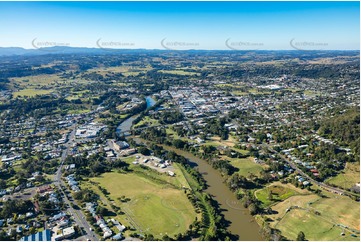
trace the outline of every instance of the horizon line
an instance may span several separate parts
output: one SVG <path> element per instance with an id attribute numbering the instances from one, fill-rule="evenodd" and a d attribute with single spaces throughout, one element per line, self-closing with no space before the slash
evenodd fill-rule
<path id="1" fill-rule="evenodd" d="M 0 46 L 0 48 L 19 48 L 25 50 L 34 50 L 34 51 L 38 50 L 40 51 L 53 48 L 58 48 L 71 49 L 82 48 L 92 50 L 96 49 L 97 50 L 111 51 L 132 50 L 143 50 L 176 51 L 360 51 L 360 49 L 297 49 L 293 48 L 287 49 L 232 49 L 228 48 L 222 49 L 184 49 L 150 48 L 102 48 L 98 47 L 76 46 L 64 46 L 61 45 L 57 46 L 53 46 L 37 48 L 27 48 L 19 46 Z"/>

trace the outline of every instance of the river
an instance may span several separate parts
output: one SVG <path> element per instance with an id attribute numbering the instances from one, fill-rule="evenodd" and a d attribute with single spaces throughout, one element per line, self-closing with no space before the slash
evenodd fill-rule
<path id="1" fill-rule="evenodd" d="M 204 160 L 199 158 L 188 152 L 168 146 L 162 145 L 164 149 L 173 151 L 179 155 L 183 156 L 193 163 L 191 164 L 197 167 L 199 171 L 203 176 L 207 183 L 208 187 L 206 190 L 218 203 L 226 220 L 230 222 L 228 229 L 231 233 L 239 235 L 239 240 L 246 241 L 259 241 L 263 240 L 259 232 L 260 228 L 259 226 L 249 212 L 240 202 L 236 197 L 234 193 L 232 193 L 224 182 L 224 179 L 218 171 L 216 170 Z M 143 140 L 134 137 L 135 142 L 142 142 Z"/>
<path id="2" fill-rule="evenodd" d="M 116 133 L 119 137 L 120 136 L 120 132 L 125 131 L 127 131 L 131 129 L 132 123 L 139 115 L 140 114 L 135 114 L 137 115 L 134 115 L 125 120 L 121 123 L 119 125 L 116 129 Z M 151 96 L 147 96 L 145 100 L 146 100 L 147 106 L 148 109 L 156 104 L 156 102 Z"/>
<path id="3" fill-rule="evenodd" d="M 254 219 L 249 213 L 248 209 L 244 208 L 240 202 L 236 197 L 234 193 L 232 193 L 224 182 L 224 179 L 217 170 L 216 170 L 204 160 L 199 158 L 188 152 L 171 147 L 163 145 L 164 149 L 173 151 L 180 155 L 181 155 L 188 159 L 192 164 L 198 168 L 199 172 L 203 174 L 203 176 L 207 183 L 208 187 L 206 190 L 218 203 L 226 220 L 230 222 L 228 229 L 231 233 L 239 235 L 239 240 L 246 241 L 259 241 L 263 240 L 259 232 L 260 228 Z M 135 115 L 122 122 L 117 128 L 117 133 L 123 130 L 130 130 L 133 120 L 140 115 Z M 155 105 L 156 101 L 149 96 L 146 97 L 147 107 L 148 108 Z M 142 141 L 139 139 L 135 138 L 136 143 Z"/>

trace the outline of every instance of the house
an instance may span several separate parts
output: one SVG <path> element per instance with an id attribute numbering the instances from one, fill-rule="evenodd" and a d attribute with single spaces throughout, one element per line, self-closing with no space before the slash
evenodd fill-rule
<path id="1" fill-rule="evenodd" d="M 46 185 L 42 186 L 36 189 L 37 193 L 43 194 L 49 192 L 53 190 L 49 185 Z"/>
<path id="2" fill-rule="evenodd" d="M 16 232 L 17 233 L 22 233 L 23 231 L 23 229 L 21 225 L 19 225 L 18 227 L 17 225 Z"/>
<path id="3" fill-rule="evenodd" d="M 305 186 L 311 185 L 310 184 L 310 182 L 306 181 L 305 180 L 302 184 Z"/>
<path id="4" fill-rule="evenodd" d="M 119 233 L 115 235 L 112 237 L 112 240 L 116 240 L 114 241 L 121 240 L 123 238 L 121 234 L 122 233 Z"/>

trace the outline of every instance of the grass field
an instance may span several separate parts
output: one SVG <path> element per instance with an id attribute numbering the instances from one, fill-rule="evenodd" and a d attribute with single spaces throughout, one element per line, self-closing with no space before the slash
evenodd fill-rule
<path id="1" fill-rule="evenodd" d="M 241 96 L 248 95 L 248 92 L 238 91 L 232 91 L 233 94 L 237 96 Z"/>
<path id="2" fill-rule="evenodd" d="M 133 163 L 136 159 L 135 155 L 124 158 L 120 158 L 129 164 L 130 169 L 131 169 L 138 173 L 138 175 L 142 175 L 151 179 L 153 178 L 155 179 L 164 181 L 164 184 L 169 183 L 167 184 L 171 184 L 177 188 L 180 188 L 185 187 L 189 188 L 189 185 L 183 175 L 183 173 L 180 168 L 181 168 L 177 163 L 173 163 L 172 165 L 174 174 L 176 175 L 174 177 L 170 177 L 167 173 L 160 173 L 155 170 L 156 169 L 145 170 L 138 164 L 133 164 Z"/>
<path id="3" fill-rule="evenodd" d="M 151 67 L 135 67 L 137 68 L 130 66 L 117 66 L 113 67 L 104 67 L 94 68 L 87 71 L 87 73 L 95 72 L 103 76 L 106 76 L 106 74 L 115 73 L 120 73 L 125 76 L 135 76 L 141 73 L 144 73 L 152 69 Z"/>
<path id="4" fill-rule="evenodd" d="M 343 172 L 340 174 L 327 180 L 328 183 L 341 187 L 345 189 L 348 189 L 354 186 L 355 186 L 356 183 L 360 182 L 360 164 L 358 163 L 347 163 L 345 168 Z"/>
<path id="5" fill-rule="evenodd" d="M 354 230 L 359 231 L 360 227 L 360 218 L 359 220 L 360 209 L 359 204 L 348 197 L 337 195 L 323 191 L 322 193 L 327 197 L 321 197 L 314 194 L 307 195 L 308 190 L 303 190 L 296 188 L 305 194 L 292 196 L 284 201 L 272 206 L 272 210 L 276 211 L 277 213 L 265 216 L 271 220 L 270 225 L 280 230 L 288 239 L 295 240 L 300 231 L 304 232 L 307 240 L 358 240 L 359 238 L 351 237 L 352 231 L 345 229 L 345 236 L 340 235 L 343 230 L 338 224 L 343 224 Z M 298 208 L 285 212 L 292 206 L 298 206 Z M 319 212 L 321 214 L 316 216 L 315 211 Z"/>
<path id="6" fill-rule="evenodd" d="M 158 120 L 150 118 L 149 116 L 145 116 L 140 122 L 135 125 L 134 124 L 134 128 L 136 128 L 143 125 L 151 126 L 155 126 L 160 124 Z"/>
<path id="7" fill-rule="evenodd" d="M 61 83 L 66 81 L 64 80 L 63 80 L 58 76 L 54 74 L 50 75 L 43 74 L 45 75 L 38 75 L 30 76 L 15 78 L 10 78 L 10 81 L 15 84 L 23 88 L 31 88 L 56 84 L 56 82 Z"/>
<path id="8" fill-rule="evenodd" d="M 42 95 L 51 93 L 54 90 L 48 90 L 32 89 L 24 89 L 13 93 L 13 95 L 14 97 L 27 96 L 31 97 L 37 95 Z"/>
<path id="9" fill-rule="evenodd" d="M 299 232 L 303 231 L 307 240 L 337 241 L 343 241 L 357 240 L 357 238 L 351 237 L 351 234 L 345 231 L 345 236 L 340 235 L 343 230 L 341 227 L 335 226 L 329 222 L 325 221 L 318 216 L 305 210 L 300 210 L 296 209 L 298 210 L 293 210 L 286 214 L 286 215 L 278 225 L 277 228 L 281 230 L 284 236 L 285 236 L 289 239 L 294 240 L 296 239 Z"/>
<path id="10" fill-rule="evenodd" d="M 104 188 L 110 193 L 110 197 L 130 218 L 143 233 L 150 233 L 159 238 L 166 233 L 171 236 L 175 234 L 184 232 L 197 216 L 193 207 L 182 190 L 170 188 L 151 181 L 139 175 L 132 173 L 123 174 L 114 172 L 104 174 L 100 177 L 90 179 Z M 123 203 L 118 200 L 122 196 L 132 199 L 129 202 Z"/>
<path id="11" fill-rule="evenodd" d="M 261 174 L 260 173 L 263 169 L 261 165 L 254 162 L 252 157 L 244 158 L 233 158 L 225 157 L 225 159 L 229 160 L 232 166 L 233 166 L 239 169 L 238 173 L 241 175 L 246 177 L 250 175 L 251 173 L 257 176 Z"/>
<path id="12" fill-rule="evenodd" d="M 161 72 L 167 74 L 183 75 L 192 76 L 199 75 L 199 73 L 187 71 L 181 70 L 161 70 L 158 72 Z"/>
<path id="13" fill-rule="evenodd" d="M 263 207 L 267 207 L 275 203 L 286 200 L 288 198 L 295 195 L 300 195 L 299 191 L 297 191 L 295 187 L 286 186 L 291 184 L 282 184 L 278 182 L 273 184 L 255 192 L 255 194 L 256 198 L 262 202 L 263 206 Z M 272 198 L 271 200 L 269 196 L 270 192 L 272 194 Z"/>

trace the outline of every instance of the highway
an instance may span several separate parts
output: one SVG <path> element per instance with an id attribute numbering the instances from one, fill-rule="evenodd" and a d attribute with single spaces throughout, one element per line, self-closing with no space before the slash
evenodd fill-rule
<path id="1" fill-rule="evenodd" d="M 66 194 L 63 199 L 65 203 L 69 205 L 69 206 L 68 210 L 73 217 L 75 221 L 76 225 L 80 226 L 78 227 L 83 227 L 86 234 L 84 235 L 87 240 L 93 240 L 97 241 L 99 240 L 96 234 L 92 231 L 90 231 L 90 226 L 88 222 L 85 218 L 85 216 L 82 210 L 77 210 L 72 207 L 74 203 L 69 200 Z M 66 186 L 64 182 L 61 178 L 62 174 L 62 168 L 65 160 L 74 141 L 75 133 L 76 129 L 76 125 L 74 125 L 70 134 L 69 133 L 68 141 L 65 145 L 66 148 L 64 149 L 62 154 L 61 157 L 61 162 L 59 167 L 54 178 L 54 183 L 58 188 L 61 191 L 65 194 L 65 192 L 62 188 L 62 186 Z M 74 201 L 73 197 L 72 200 Z"/>

